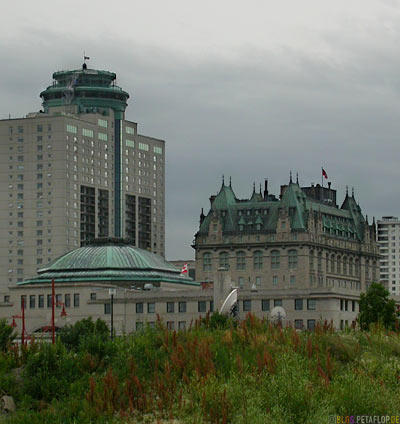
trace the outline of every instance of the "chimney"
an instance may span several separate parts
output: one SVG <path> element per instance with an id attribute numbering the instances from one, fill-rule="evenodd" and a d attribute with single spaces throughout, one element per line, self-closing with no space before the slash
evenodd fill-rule
<path id="1" fill-rule="evenodd" d="M 268 194 L 268 179 L 265 179 L 264 184 L 264 200 L 267 200 Z"/>

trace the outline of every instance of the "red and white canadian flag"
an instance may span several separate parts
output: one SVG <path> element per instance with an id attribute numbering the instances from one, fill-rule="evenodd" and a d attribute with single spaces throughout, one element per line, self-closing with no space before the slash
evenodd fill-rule
<path id="1" fill-rule="evenodd" d="M 325 170 L 324 169 L 323 167 L 322 169 L 322 176 L 326 179 L 328 179 L 328 176 Z"/>
<path id="2" fill-rule="evenodd" d="M 187 263 L 183 265 L 181 272 L 181 274 L 188 274 L 188 265 Z"/>

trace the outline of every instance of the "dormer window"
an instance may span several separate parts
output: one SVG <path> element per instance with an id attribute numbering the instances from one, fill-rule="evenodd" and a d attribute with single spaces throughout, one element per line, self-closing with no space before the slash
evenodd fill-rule
<path id="1" fill-rule="evenodd" d="M 251 214 L 251 210 L 247 210 L 247 216 L 250 216 Z"/>
<path id="2" fill-rule="evenodd" d="M 242 216 L 242 212 L 240 209 L 238 212 L 238 216 Z"/>
<path id="3" fill-rule="evenodd" d="M 256 228 L 257 230 L 261 230 L 261 224 L 256 224 Z"/>
<path id="4" fill-rule="evenodd" d="M 281 228 L 284 229 L 286 228 L 286 221 L 282 221 L 281 224 Z"/>
<path id="5" fill-rule="evenodd" d="M 244 230 L 244 225 L 240 224 L 239 226 L 239 230 L 242 231 Z"/>

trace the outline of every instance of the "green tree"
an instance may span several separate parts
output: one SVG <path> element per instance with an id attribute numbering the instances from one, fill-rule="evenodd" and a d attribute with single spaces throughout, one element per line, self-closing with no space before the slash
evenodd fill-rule
<path id="1" fill-rule="evenodd" d="M 358 320 L 361 328 L 367 331 L 372 323 L 380 323 L 387 329 L 394 329 L 398 321 L 395 302 L 393 299 L 389 299 L 389 293 L 380 283 L 372 283 L 366 293 L 362 293 L 360 297 L 359 312 Z"/>
<path id="2" fill-rule="evenodd" d="M 8 346 L 14 339 L 16 335 L 13 329 L 10 325 L 7 324 L 7 320 L 5 318 L 0 320 L 0 350 L 2 351 L 6 351 Z"/>
<path id="3" fill-rule="evenodd" d="M 109 336 L 109 330 L 107 325 L 102 319 L 98 319 L 94 322 L 90 316 L 89 318 L 83 319 L 77 322 L 73 325 L 68 325 L 64 327 L 60 330 L 60 341 L 69 349 L 78 350 L 79 347 L 86 339 L 95 337 L 100 339 L 107 340 Z"/>

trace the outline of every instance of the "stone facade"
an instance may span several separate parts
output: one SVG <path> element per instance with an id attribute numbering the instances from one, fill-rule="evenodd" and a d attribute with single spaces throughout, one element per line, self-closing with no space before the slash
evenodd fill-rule
<path id="1" fill-rule="evenodd" d="M 320 301 L 325 298 L 333 310 L 341 312 L 339 299 L 346 295 L 353 301 L 374 281 L 379 278 L 379 249 L 376 242 L 375 223 L 369 225 L 354 197 L 347 194 L 340 209 L 336 204 L 336 191 L 328 187 L 314 186 L 301 188 L 297 182 L 290 181 L 289 185 L 282 186 L 279 199 L 269 193 L 266 186 L 263 194 L 254 190 L 250 199 L 237 199 L 230 185 L 223 184 L 218 194 L 210 198 L 211 206 L 207 215 L 201 214 L 199 230 L 196 234 L 193 246 L 196 253 L 196 281 L 215 281 L 217 270 L 221 267 L 227 269 L 234 284 L 244 291 L 254 290 L 270 292 L 272 297 L 290 295 L 293 300 L 297 292 L 312 296 L 324 293 Z M 331 300 L 332 296 L 337 298 L 333 304 Z M 325 318 L 335 318 L 332 314 Z"/>

